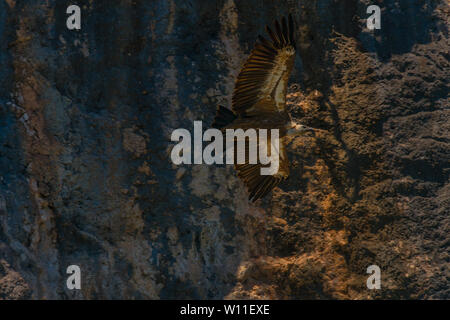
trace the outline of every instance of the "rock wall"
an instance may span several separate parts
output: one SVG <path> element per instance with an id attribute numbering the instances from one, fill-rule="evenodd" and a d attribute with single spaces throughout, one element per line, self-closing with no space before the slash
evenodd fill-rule
<path id="1" fill-rule="evenodd" d="M 76 1 L 82 10 L 82 26 L 80 32 L 66 29 L 66 9 L 73 1 L 0 0 L 0 299 L 137 299 L 210 298 L 319 299 L 446 299 L 450 298 L 449 283 L 450 143 L 448 3 L 444 0 L 277 1 L 265 0 L 176 1 L 104 0 Z M 298 55 L 288 94 L 288 107 L 294 119 L 327 131 L 314 137 L 298 137 L 289 142 L 288 153 L 292 164 L 290 177 L 263 200 L 249 204 L 245 189 L 230 166 L 175 166 L 170 162 L 171 130 L 181 127 L 192 130 L 194 119 L 211 124 L 217 104 L 229 105 L 235 77 L 265 24 L 292 11 L 298 22 Z M 382 9 L 382 28 L 374 31 L 366 30 L 367 5 L 378 4 Z M 382 290 L 368 290 L 366 268 L 374 263 L 382 269 Z M 75 263 L 82 271 L 82 290 L 68 290 L 66 268 Z"/>

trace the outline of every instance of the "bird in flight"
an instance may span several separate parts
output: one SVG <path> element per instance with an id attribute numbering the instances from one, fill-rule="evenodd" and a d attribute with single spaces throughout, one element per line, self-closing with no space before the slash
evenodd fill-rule
<path id="1" fill-rule="evenodd" d="M 290 14 L 287 20 L 284 16 L 280 22 L 274 21 L 274 31 L 267 25 L 266 30 L 270 40 L 258 35 L 258 40 L 241 70 L 237 78 L 232 98 L 232 110 L 219 106 L 212 126 L 223 131 L 227 129 L 279 129 L 279 146 L 277 151 L 279 160 L 278 172 L 272 175 L 261 175 L 261 163 L 251 164 L 248 160 L 244 163 L 234 165 L 239 177 L 247 187 L 249 194 L 249 200 L 253 201 L 262 198 L 281 182 L 289 176 L 289 163 L 287 158 L 285 137 L 291 135 L 314 131 L 315 129 L 293 122 L 286 110 L 286 96 L 288 80 L 294 64 L 296 49 L 293 18 Z M 266 143 L 270 146 L 270 136 Z M 248 154 L 248 144 L 245 150 Z"/>

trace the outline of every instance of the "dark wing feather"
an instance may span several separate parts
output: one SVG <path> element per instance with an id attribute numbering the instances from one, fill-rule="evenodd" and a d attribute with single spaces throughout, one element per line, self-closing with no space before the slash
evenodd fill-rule
<path id="1" fill-rule="evenodd" d="M 262 113 L 258 108 L 257 103 L 264 99 L 270 99 L 274 102 L 271 108 L 271 112 L 283 112 L 285 107 L 286 92 L 288 79 L 294 63 L 295 55 L 294 24 L 291 14 L 287 21 L 283 17 L 281 26 L 277 20 L 275 23 L 275 32 L 267 26 L 266 30 L 271 40 L 268 40 L 261 36 L 258 37 L 258 41 L 240 72 L 238 76 L 233 94 L 232 103 L 232 110 L 240 116 L 250 117 Z"/>
<path id="2" fill-rule="evenodd" d="M 243 181 L 247 188 L 249 193 L 249 198 L 251 201 L 255 201 L 265 196 L 282 181 L 288 177 L 289 173 L 289 165 L 284 140 L 280 139 L 278 156 L 279 154 L 279 165 L 278 172 L 273 175 L 261 175 L 261 168 L 265 167 L 259 163 L 257 164 L 252 164 L 248 163 L 248 144 L 246 144 L 246 163 L 242 164 L 235 164 L 235 168 L 238 173 L 238 177 Z M 270 139 L 268 139 L 268 143 L 270 144 Z"/>

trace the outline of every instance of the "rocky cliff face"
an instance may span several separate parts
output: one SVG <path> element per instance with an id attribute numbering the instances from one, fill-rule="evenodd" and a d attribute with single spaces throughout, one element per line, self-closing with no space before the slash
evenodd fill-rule
<path id="1" fill-rule="evenodd" d="M 82 10 L 82 27 L 79 32 L 66 29 L 66 9 L 73 1 L 35 1 L 5 0 L 0 3 L 0 299 L 73 299 L 262 298 L 269 299 L 450 298 L 449 283 L 450 143 L 448 3 L 444 0 L 252 1 L 139 1 L 77 1 Z M 236 75 L 265 24 L 292 11 L 298 22 L 298 55 L 288 94 L 288 105 L 292 117 L 306 124 L 327 130 L 315 137 L 294 137 L 287 148 L 292 165 L 290 177 L 263 200 L 250 204 L 244 187 L 230 166 L 174 166 L 170 160 L 171 130 L 181 127 L 191 130 L 195 119 L 211 124 L 217 104 L 229 105 Z M 377 3 L 382 9 L 382 30 L 366 30 L 366 7 Z M 66 289 L 66 267 L 79 264 L 82 274 L 82 290 Z M 367 267 L 374 264 L 381 267 L 382 290 L 367 290 Z"/>

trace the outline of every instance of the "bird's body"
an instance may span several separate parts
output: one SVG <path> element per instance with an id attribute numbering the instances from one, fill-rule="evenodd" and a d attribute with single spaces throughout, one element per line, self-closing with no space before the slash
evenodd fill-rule
<path id="1" fill-rule="evenodd" d="M 287 157 L 284 139 L 287 135 L 303 132 L 312 129 L 293 122 L 286 110 L 286 95 L 288 80 L 294 64 L 295 54 L 294 22 L 291 16 L 287 19 L 283 18 L 281 24 L 276 20 L 274 33 L 267 25 L 266 30 L 272 40 L 270 41 L 260 36 L 259 39 L 246 62 L 238 75 L 232 99 L 232 110 L 219 106 L 213 127 L 223 130 L 230 129 L 278 129 L 280 140 L 278 152 L 279 160 L 278 172 L 272 175 L 260 175 L 261 164 L 251 164 L 247 161 L 243 164 L 235 164 L 238 175 L 244 182 L 250 193 L 249 198 L 253 201 L 263 197 L 289 175 L 289 163 Z"/>

